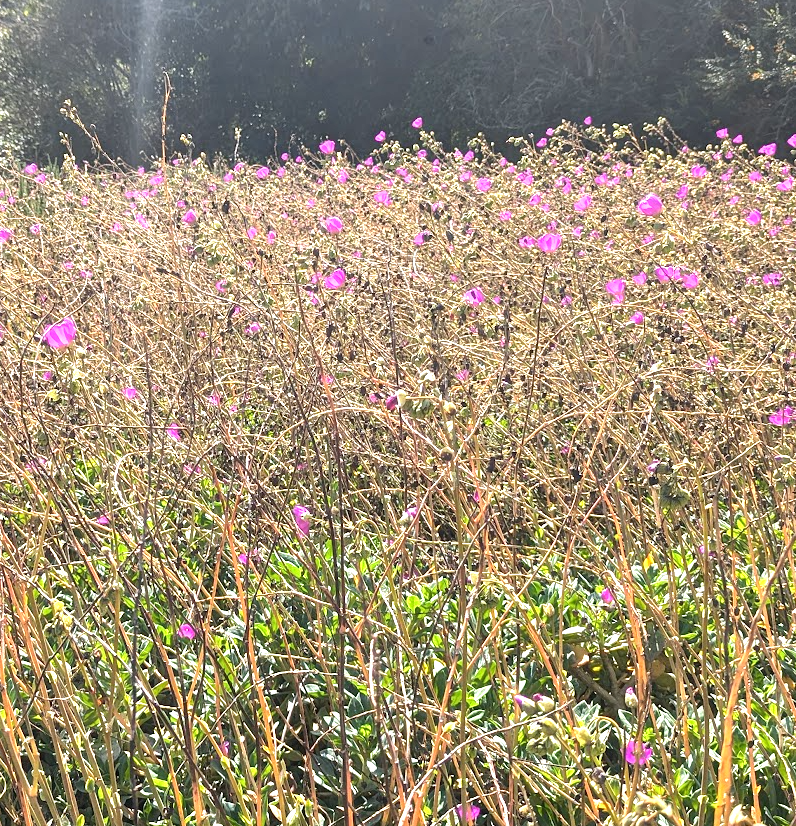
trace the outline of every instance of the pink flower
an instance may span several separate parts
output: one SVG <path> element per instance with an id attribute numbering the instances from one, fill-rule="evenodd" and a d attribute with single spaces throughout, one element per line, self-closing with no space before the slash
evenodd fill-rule
<path id="1" fill-rule="evenodd" d="M 166 430 L 167 434 L 176 441 L 181 441 L 181 437 L 178 423 L 172 422 Z"/>
<path id="2" fill-rule="evenodd" d="M 126 399 L 131 400 L 135 399 L 138 394 L 138 390 L 133 386 L 129 386 L 122 389 L 122 394 Z"/>
<path id="3" fill-rule="evenodd" d="M 423 230 L 414 237 L 413 241 L 414 245 L 419 246 L 423 245 L 426 241 L 428 236 L 428 230 Z"/>
<path id="4" fill-rule="evenodd" d="M 727 128 L 723 128 L 716 131 L 716 137 L 720 139 L 724 139 L 728 138 L 729 134 Z"/>
<path id="5" fill-rule="evenodd" d="M 387 190 L 378 190 L 374 195 L 374 201 L 381 205 L 388 206 L 392 203 L 391 199 L 390 194 Z"/>
<path id="6" fill-rule="evenodd" d="M 591 196 L 587 194 L 582 197 L 574 202 L 573 209 L 577 212 L 581 213 L 587 211 L 591 205 L 592 201 Z"/>
<path id="7" fill-rule="evenodd" d="M 256 177 L 261 180 L 269 176 L 271 171 L 269 167 L 264 166 L 257 169 L 255 173 Z"/>
<path id="8" fill-rule="evenodd" d="M 794 408 L 788 406 L 781 409 L 772 414 L 768 417 L 770 423 L 779 426 L 783 426 L 789 424 L 792 420 L 794 416 Z"/>
<path id="9" fill-rule="evenodd" d="M 110 520 L 108 514 L 101 514 L 95 519 L 95 523 L 102 526 L 106 526 L 110 524 Z"/>
<path id="10" fill-rule="evenodd" d="M 74 340 L 76 336 L 76 326 L 74 320 L 70 317 L 65 317 L 62 321 L 48 326 L 43 333 L 42 338 L 48 346 L 54 349 L 62 349 L 69 346 Z"/>
<path id="11" fill-rule="evenodd" d="M 335 150 L 335 142 L 331 140 L 326 140 L 319 145 L 319 149 L 323 154 L 328 155 L 334 154 Z"/>
<path id="12" fill-rule="evenodd" d="M 796 149 L 796 133 L 792 134 L 787 140 L 787 144 L 792 148 Z"/>
<path id="13" fill-rule="evenodd" d="M 338 174 L 337 177 L 338 182 L 342 184 L 346 183 L 349 179 L 349 174 L 346 169 L 341 169 Z"/>
<path id="14" fill-rule="evenodd" d="M 457 372 L 455 375 L 458 380 L 463 382 L 467 380 L 470 375 L 470 371 L 466 368 Z"/>
<path id="15" fill-rule="evenodd" d="M 538 239 L 537 244 L 540 250 L 546 253 L 553 252 L 559 248 L 561 244 L 561 236 L 554 233 L 546 233 Z"/>
<path id="16" fill-rule="evenodd" d="M 584 120 L 583 123 L 588 126 L 592 124 L 592 118 L 591 116 L 587 116 Z"/>
<path id="17" fill-rule="evenodd" d="M 747 214 L 745 218 L 748 224 L 752 225 L 756 225 L 760 223 L 762 217 L 759 210 L 754 209 Z"/>
<path id="18" fill-rule="evenodd" d="M 655 269 L 655 273 L 660 283 L 671 281 L 679 281 L 681 278 L 680 268 L 672 266 L 668 266 L 666 267 L 658 267 Z"/>
<path id="19" fill-rule="evenodd" d="M 507 221 L 511 219 L 513 214 L 508 210 L 504 210 L 499 213 L 498 217 L 502 221 Z"/>
<path id="20" fill-rule="evenodd" d="M 295 505 L 292 510 L 297 529 L 300 535 L 307 537 L 309 534 L 309 520 L 310 510 L 303 506 Z"/>
<path id="21" fill-rule="evenodd" d="M 466 303 L 474 307 L 482 303 L 485 299 L 484 293 L 477 286 L 465 292 L 463 298 Z"/>
<path id="22" fill-rule="evenodd" d="M 699 165 L 697 165 L 691 168 L 690 173 L 692 177 L 699 178 L 705 177 L 707 173 L 706 167 Z"/>
<path id="23" fill-rule="evenodd" d="M 781 283 L 782 279 L 781 273 L 775 273 L 773 272 L 762 275 L 762 283 L 767 286 L 777 286 Z"/>
<path id="24" fill-rule="evenodd" d="M 685 289 L 693 289 L 697 287 L 699 283 L 699 274 L 695 272 L 691 272 L 683 275 L 682 280 L 682 284 Z"/>
<path id="25" fill-rule="evenodd" d="M 423 124 L 423 120 L 422 117 L 418 117 L 412 121 L 412 127 L 418 129 L 422 128 Z"/>
<path id="26" fill-rule="evenodd" d="M 247 229 L 247 237 L 251 240 L 255 240 L 253 239 L 257 236 L 258 232 L 256 228 L 252 226 Z"/>
<path id="27" fill-rule="evenodd" d="M 331 234 L 337 234 L 342 230 L 343 226 L 342 220 L 339 217 L 331 216 L 324 219 L 324 228 Z"/>
<path id="28" fill-rule="evenodd" d="M 633 282 L 638 286 L 642 286 L 646 283 L 647 279 L 647 274 L 645 271 L 641 271 L 632 277 Z"/>
<path id="29" fill-rule="evenodd" d="M 30 163 L 24 167 L 24 173 L 31 175 L 35 175 L 38 171 L 38 166 L 34 163 Z"/>
<path id="30" fill-rule="evenodd" d="M 733 144 L 739 145 L 738 144 L 742 143 L 743 139 L 743 138 L 742 134 L 737 134 L 732 140 Z"/>
<path id="31" fill-rule="evenodd" d="M 615 597 L 612 590 L 606 587 L 606 588 L 602 590 L 600 595 L 602 602 L 606 605 L 610 605 L 615 603 Z"/>
<path id="32" fill-rule="evenodd" d="M 177 633 L 179 637 L 185 639 L 189 640 L 193 640 L 196 636 L 196 629 L 189 623 L 184 623 L 179 626 Z"/>
<path id="33" fill-rule="evenodd" d="M 182 222 L 188 225 L 192 225 L 196 223 L 198 219 L 197 213 L 194 210 L 190 209 L 183 215 Z"/>
<path id="34" fill-rule="evenodd" d="M 336 269 L 324 279 L 323 284 L 326 289 L 333 290 L 339 289 L 345 284 L 346 278 L 346 272 L 342 269 Z"/>
<path id="35" fill-rule="evenodd" d="M 247 327 L 246 332 L 248 335 L 253 336 L 257 334 L 261 330 L 261 326 L 257 321 L 253 322 Z"/>
<path id="36" fill-rule="evenodd" d="M 640 325 L 644 323 L 645 318 L 642 312 L 636 310 L 630 317 L 629 321 L 635 325 Z"/>
<path id="37" fill-rule="evenodd" d="M 623 303 L 625 296 L 625 292 L 626 284 L 625 280 L 621 278 L 617 278 L 609 281 L 605 284 L 605 288 L 609 295 L 611 295 L 613 299 L 612 304 L 618 305 Z"/>
<path id="38" fill-rule="evenodd" d="M 220 395 L 217 393 L 211 393 L 207 398 L 208 403 L 216 407 L 220 407 Z"/>
<path id="39" fill-rule="evenodd" d="M 386 133 L 382 130 L 374 136 L 374 140 L 379 143 L 383 143 L 386 139 Z"/>
<path id="40" fill-rule="evenodd" d="M 12 238 L 14 234 L 11 229 L 7 228 L 0 227 L 0 245 L 8 241 Z"/>
<path id="41" fill-rule="evenodd" d="M 454 809 L 456 816 L 461 823 L 467 825 L 475 823 L 476 820 L 480 814 L 480 807 L 469 803 L 465 804 L 459 804 Z"/>
<path id="42" fill-rule="evenodd" d="M 652 748 L 642 743 L 639 751 L 635 741 L 632 741 L 627 744 L 625 751 L 625 759 L 630 764 L 637 764 L 641 766 L 645 765 L 650 759 L 652 755 Z"/>
<path id="43" fill-rule="evenodd" d="M 643 198 L 639 202 L 637 206 L 639 212 L 646 216 L 656 216 L 662 211 L 663 207 L 661 199 L 654 193 L 650 193 Z"/>
<path id="44" fill-rule="evenodd" d="M 769 156 L 773 156 L 776 152 L 776 143 L 771 143 L 763 146 L 758 150 L 758 154 Z"/>
<path id="45" fill-rule="evenodd" d="M 476 188 L 481 192 L 487 192 L 492 186 L 492 182 L 489 178 L 481 177 L 476 182 Z"/>
<path id="46" fill-rule="evenodd" d="M 520 247 L 525 248 L 530 248 L 536 245 L 536 239 L 530 236 L 522 236 L 518 242 Z"/>
<path id="47" fill-rule="evenodd" d="M 41 233 L 42 225 L 37 223 L 29 226 L 29 232 L 34 235 L 38 235 Z"/>

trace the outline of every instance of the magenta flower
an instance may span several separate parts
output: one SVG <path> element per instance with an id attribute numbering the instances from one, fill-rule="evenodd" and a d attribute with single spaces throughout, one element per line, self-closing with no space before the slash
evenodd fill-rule
<path id="1" fill-rule="evenodd" d="M 473 307 L 477 306 L 485 300 L 484 294 L 479 287 L 474 287 L 463 294 L 463 300 L 468 304 Z"/>
<path id="2" fill-rule="evenodd" d="M 193 640 L 196 636 L 196 629 L 189 623 L 184 623 L 179 626 L 177 634 L 178 633 L 178 637 L 189 640 Z"/>
<path id="3" fill-rule="evenodd" d="M 196 223 L 198 219 L 197 213 L 194 210 L 190 209 L 183 215 L 182 222 L 188 225 L 192 225 Z"/>
<path id="4" fill-rule="evenodd" d="M 38 166 L 34 163 L 30 163 L 24 167 L 24 173 L 31 175 L 35 175 L 38 171 Z"/>
<path id="5" fill-rule="evenodd" d="M 345 284 L 346 278 L 346 272 L 342 269 L 336 269 L 324 279 L 323 284 L 326 289 L 333 290 L 339 289 Z"/>
<path id="6" fill-rule="evenodd" d="M 418 129 L 422 128 L 423 125 L 423 121 L 422 117 L 418 117 L 412 121 L 412 127 Z"/>
<path id="7" fill-rule="evenodd" d="M 11 229 L 7 228 L 0 227 L 0 245 L 8 241 L 12 238 L 14 234 Z"/>
<path id="8" fill-rule="evenodd" d="M 657 216 L 663 210 L 663 204 L 660 198 L 655 193 L 650 193 L 643 198 L 639 202 L 637 206 L 639 212 L 648 217 Z"/>
<path id="9" fill-rule="evenodd" d="M 630 322 L 636 325 L 640 325 L 644 323 L 645 318 L 642 312 L 636 310 L 630 317 Z"/>
<path id="10" fill-rule="evenodd" d="M 691 272 L 683 275 L 682 280 L 682 284 L 685 289 L 693 289 L 697 287 L 699 283 L 699 274 L 695 272 Z"/>
<path id="11" fill-rule="evenodd" d="M 581 213 L 587 211 L 591 205 L 592 201 L 591 196 L 587 194 L 582 197 L 576 201 L 573 205 L 573 209 L 577 212 Z"/>
<path id="12" fill-rule="evenodd" d="M 246 332 L 248 335 L 253 336 L 257 334 L 261 330 L 261 326 L 257 321 L 253 322 L 247 327 Z"/>
<path id="13" fill-rule="evenodd" d="M 167 427 L 166 431 L 169 436 L 176 441 L 181 441 L 181 437 L 178 423 L 173 422 Z"/>
<path id="14" fill-rule="evenodd" d="M 655 269 L 655 273 L 660 283 L 671 281 L 679 281 L 681 277 L 681 273 L 679 267 L 670 266 L 665 267 L 658 267 Z"/>
<path id="15" fill-rule="evenodd" d="M 762 216 L 759 210 L 753 209 L 746 215 L 745 219 L 747 223 L 753 226 L 759 224 L 761 220 Z"/>
<path id="16" fill-rule="evenodd" d="M 374 201 L 381 205 L 388 206 L 392 203 L 389 191 L 385 190 L 378 190 L 374 195 Z"/>
<path id="17" fill-rule="evenodd" d="M 787 144 L 792 148 L 796 149 L 796 133 L 792 134 L 787 140 Z"/>
<path id="18" fill-rule="evenodd" d="M 342 230 L 343 226 L 342 220 L 339 217 L 331 216 L 324 219 L 324 228 L 331 234 L 337 234 Z"/>
<path id="19" fill-rule="evenodd" d="M 126 399 L 131 400 L 135 399 L 138 394 L 138 390 L 133 386 L 129 386 L 122 389 L 122 394 Z"/>
<path id="20" fill-rule="evenodd" d="M 319 149 L 323 154 L 328 155 L 334 154 L 335 150 L 335 142 L 331 140 L 326 140 L 319 145 Z"/>
<path id="21" fill-rule="evenodd" d="M 297 529 L 300 535 L 307 537 L 309 534 L 309 520 L 310 510 L 303 506 L 295 505 L 292 510 Z"/>
<path id="22" fill-rule="evenodd" d="M 104 513 L 95 518 L 95 523 L 102 526 L 107 526 L 110 524 L 110 520 L 108 514 Z"/>
<path id="23" fill-rule="evenodd" d="M 383 143 L 386 139 L 386 135 L 385 131 L 381 130 L 381 131 L 377 133 L 374 137 L 374 140 L 379 143 Z"/>
<path id="24" fill-rule="evenodd" d="M 584 120 L 583 123 L 588 126 L 592 124 L 592 118 L 591 116 L 587 116 Z"/>
<path id="25" fill-rule="evenodd" d="M 520 247 L 525 248 L 530 248 L 537 245 L 537 240 L 530 236 L 522 236 L 518 242 Z"/>
<path id="26" fill-rule="evenodd" d="M 728 138 L 729 134 L 728 129 L 726 128 L 722 128 L 716 131 L 716 137 L 720 139 L 724 139 Z"/>
<path id="27" fill-rule="evenodd" d="M 773 156 L 776 152 L 776 143 L 772 143 L 761 146 L 759 150 L 758 149 L 758 154 L 769 156 Z"/>
<path id="28" fill-rule="evenodd" d="M 600 595 L 602 602 L 606 605 L 610 605 L 615 603 L 615 597 L 612 590 L 606 587 L 606 588 L 602 590 Z"/>
<path id="29" fill-rule="evenodd" d="M 642 286 L 646 283 L 647 279 L 647 274 L 645 271 L 641 271 L 632 277 L 633 282 L 638 286 Z"/>
<path id="30" fill-rule="evenodd" d="M 537 240 L 537 245 L 541 251 L 548 253 L 556 251 L 561 246 L 561 236 L 554 233 L 546 233 Z"/>
<path id="31" fill-rule="evenodd" d="M 247 229 L 247 237 L 251 240 L 255 240 L 253 239 L 257 236 L 258 232 L 256 228 L 252 226 Z"/>
<path id="32" fill-rule="evenodd" d="M 468 803 L 463 805 L 461 804 L 457 805 L 454 810 L 457 817 L 462 824 L 473 824 L 480 814 L 480 807 Z"/>
<path id="33" fill-rule="evenodd" d="M 398 406 L 398 398 L 397 394 L 391 394 L 385 401 L 385 406 L 388 411 L 393 412 Z"/>
<path id="34" fill-rule="evenodd" d="M 630 764 L 637 764 L 641 766 L 645 765 L 650 759 L 652 755 L 652 748 L 642 743 L 639 750 L 635 741 L 630 741 L 625 748 L 625 759 Z"/>
<path id="35" fill-rule="evenodd" d="M 481 192 L 487 192 L 492 186 L 492 182 L 489 178 L 481 177 L 476 182 L 476 188 Z"/>
<path id="36" fill-rule="evenodd" d="M 612 304 L 618 305 L 623 303 L 625 296 L 625 292 L 626 284 L 625 280 L 621 278 L 617 278 L 609 281 L 605 284 L 605 288 L 609 295 L 611 295 L 613 299 Z"/>
<path id="37" fill-rule="evenodd" d="M 794 414 L 794 408 L 788 406 L 781 409 L 772 414 L 768 417 L 770 423 L 779 426 L 783 426 L 788 424 L 793 420 Z"/>
<path id="38" fill-rule="evenodd" d="M 76 336 L 76 326 L 74 320 L 70 317 L 65 317 L 62 321 L 48 326 L 45 329 L 42 336 L 44 342 L 53 349 L 62 349 L 69 346 L 74 340 Z"/>
<path id="39" fill-rule="evenodd" d="M 419 246 L 423 245 L 426 241 L 428 236 L 427 234 L 428 230 L 423 230 L 416 235 L 413 240 L 414 245 Z"/>
<path id="40" fill-rule="evenodd" d="M 762 276 L 762 283 L 767 286 L 777 286 L 781 283 L 782 279 L 781 273 L 775 273 L 767 273 Z"/>
<path id="41" fill-rule="evenodd" d="M 271 171 L 269 167 L 264 166 L 257 169 L 255 173 L 256 177 L 261 180 L 269 176 Z"/>

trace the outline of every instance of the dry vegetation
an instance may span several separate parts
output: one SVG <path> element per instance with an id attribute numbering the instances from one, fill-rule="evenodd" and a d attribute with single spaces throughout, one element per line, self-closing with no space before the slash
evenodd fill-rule
<path id="1" fill-rule="evenodd" d="M 796 790 L 794 611 L 796 455 L 791 429 L 796 320 L 796 208 L 788 164 L 730 139 L 687 153 L 661 123 L 640 140 L 628 130 L 563 125 L 541 147 L 518 140 L 516 165 L 475 139 L 471 156 L 444 152 L 427 132 L 413 149 L 385 142 L 361 165 L 339 149 L 230 170 L 185 156 L 136 172 L 105 163 L 89 168 L 4 170 L 1 177 L 0 522 L 2 601 L 0 807 L 8 824 L 433 824 L 618 824 L 792 823 Z M 643 215 L 638 206 L 652 192 L 663 202 L 659 215 Z"/>

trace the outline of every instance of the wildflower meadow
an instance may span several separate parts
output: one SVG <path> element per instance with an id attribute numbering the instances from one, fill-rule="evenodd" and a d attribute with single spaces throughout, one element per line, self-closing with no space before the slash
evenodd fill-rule
<path id="1" fill-rule="evenodd" d="M 642 129 L 567 121 L 538 137 L 514 139 L 504 155 L 482 137 L 449 151 L 417 116 L 409 146 L 380 131 L 364 158 L 332 139 L 260 162 L 208 160 L 185 135 L 181 149 L 136 170 L 99 153 L 97 163 L 0 168 L 0 822 L 30 826 L 210 826 L 410 826 L 470 824 L 504 826 L 742 826 L 796 823 L 796 388 L 796 135 L 760 147 L 721 127 L 707 147 L 689 147 L 662 121 Z"/>

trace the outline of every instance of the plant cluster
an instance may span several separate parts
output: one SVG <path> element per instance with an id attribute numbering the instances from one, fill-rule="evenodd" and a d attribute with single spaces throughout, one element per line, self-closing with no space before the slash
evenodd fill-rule
<path id="1" fill-rule="evenodd" d="M 0 176 L 0 508 L 2 647 L 0 654 L 0 808 L 4 822 L 32 824 L 433 824 L 789 824 L 796 804 L 795 392 L 796 248 L 793 166 L 723 128 L 705 149 L 688 148 L 662 120 L 637 137 L 629 128 L 565 123 L 535 141 L 514 140 L 519 162 L 511 163 L 481 137 L 450 153 L 415 119 L 416 144 L 405 147 L 380 131 L 362 159 L 333 141 L 262 165 L 212 163 L 187 151 L 134 170 L 107 163 L 2 169 Z"/>

